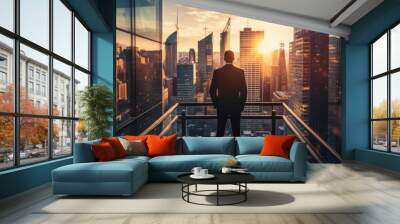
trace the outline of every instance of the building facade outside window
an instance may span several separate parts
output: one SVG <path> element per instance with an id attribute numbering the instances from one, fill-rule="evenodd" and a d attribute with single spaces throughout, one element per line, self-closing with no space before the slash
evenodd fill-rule
<path id="1" fill-rule="evenodd" d="M 79 92 L 90 84 L 90 33 L 87 27 L 63 0 L 39 0 L 35 1 L 21 0 L 0 1 L 0 8 L 7 9 L 13 13 L 7 13 L 9 18 L 2 18 L 0 25 L 0 126 L 0 170 L 8 169 L 20 166 L 72 155 L 74 141 L 87 140 L 85 125 L 78 124 L 79 115 L 72 105 L 79 103 Z M 74 75 L 78 73 L 89 81 L 83 82 Z M 20 21 L 20 24 L 15 24 L 11 21 Z M 69 87 L 80 85 L 79 89 Z"/>

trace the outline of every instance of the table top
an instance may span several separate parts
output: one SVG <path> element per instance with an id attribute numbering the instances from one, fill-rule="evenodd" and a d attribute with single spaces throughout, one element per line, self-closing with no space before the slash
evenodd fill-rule
<path id="1" fill-rule="evenodd" d="M 229 173 L 225 174 L 219 173 L 212 173 L 215 177 L 211 179 L 194 179 L 190 177 L 191 173 L 187 173 L 187 174 L 178 175 L 177 180 L 183 183 L 190 184 L 227 184 L 246 183 L 251 182 L 255 180 L 254 176 L 248 173 Z"/>

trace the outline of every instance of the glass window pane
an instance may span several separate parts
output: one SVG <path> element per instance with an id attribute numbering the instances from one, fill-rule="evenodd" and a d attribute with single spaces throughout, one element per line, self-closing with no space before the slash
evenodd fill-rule
<path id="1" fill-rule="evenodd" d="M 116 20 L 117 28 L 123 29 L 127 31 L 131 32 L 131 0 L 118 0 L 116 3 Z"/>
<path id="2" fill-rule="evenodd" d="M 373 113 L 372 118 L 384 118 L 388 117 L 387 112 L 387 77 L 385 76 L 380 78 L 372 80 L 372 97 Z"/>
<path id="3" fill-rule="evenodd" d="M 380 74 L 387 71 L 387 34 L 385 34 L 374 43 L 373 42 L 372 48 L 373 52 L 372 53 L 372 62 L 373 76 Z"/>
<path id="4" fill-rule="evenodd" d="M 132 74 L 133 65 L 132 62 L 132 49 L 131 34 L 125 32 L 117 31 L 116 34 L 116 90 L 117 88 L 116 95 L 116 112 L 117 114 L 116 119 L 119 124 L 124 121 L 128 118 L 130 114 L 134 112 L 131 103 L 132 103 L 129 99 L 134 99 L 134 90 L 132 89 L 134 86 L 134 82 Z M 133 94 L 129 96 L 128 94 Z"/>
<path id="5" fill-rule="evenodd" d="M 89 69 L 89 33 L 79 20 L 75 17 L 75 63 L 86 69 Z"/>
<path id="6" fill-rule="evenodd" d="M 53 115 L 65 117 L 72 117 L 72 77 L 71 73 L 72 71 L 71 66 L 65 64 L 59 61 L 54 59 L 53 62 L 53 92 L 52 90 L 53 98 Z"/>
<path id="7" fill-rule="evenodd" d="M 14 21 L 13 23 L 14 15 L 14 0 L 1 0 L 0 3 L 0 26 L 9 30 L 12 31 L 14 30 Z"/>
<path id="8" fill-rule="evenodd" d="M 400 72 L 393 74 L 391 76 L 391 116 L 394 117 L 400 118 L 400 76 Z"/>
<path id="9" fill-rule="evenodd" d="M 3 169 L 7 168 L 12 167 L 14 163 L 13 144 L 13 118 L 9 116 L 0 116 L 0 166 L 0 170 Z"/>
<path id="10" fill-rule="evenodd" d="M 2 35 L 0 35 L 0 112 L 13 112 L 14 102 L 14 79 L 13 66 L 14 62 L 13 53 L 13 40 Z"/>
<path id="11" fill-rule="evenodd" d="M 137 114 L 143 113 L 146 110 L 160 102 L 161 102 L 161 83 L 161 44 L 159 43 L 142 38 L 136 36 L 136 53 L 136 92 L 137 96 L 136 109 Z"/>
<path id="12" fill-rule="evenodd" d="M 28 0 L 20 0 L 20 29 L 21 35 L 27 39 L 40 45 L 43 47 L 48 48 L 49 44 L 49 0 L 34 0 L 36 1 Z"/>
<path id="13" fill-rule="evenodd" d="M 400 120 L 394 120 L 392 121 L 391 122 L 391 152 L 400 153 Z"/>
<path id="14" fill-rule="evenodd" d="M 69 155 L 73 154 L 72 153 L 72 121 L 70 120 L 53 120 L 53 132 L 52 136 L 53 144 L 53 157 L 59 157 Z"/>
<path id="15" fill-rule="evenodd" d="M 84 120 L 78 120 L 80 121 L 75 121 L 75 143 L 84 142 L 88 140 L 88 131 L 86 123 Z"/>
<path id="16" fill-rule="evenodd" d="M 89 86 L 89 75 L 80 71 L 80 70 L 75 69 L 75 117 L 79 117 L 81 113 L 80 100 L 80 95 L 83 90 L 88 86 Z"/>
<path id="17" fill-rule="evenodd" d="M 385 151 L 387 151 L 387 121 L 373 121 L 372 124 L 372 133 L 373 149 Z"/>
<path id="18" fill-rule="evenodd" d="M 20 52 L 21 57 L 20 62 L 20 107 L 21 113 L 30 114 L 34 114 L 47 115 L 48 113 L 49 100 L 48 85 L 48 66 L 49 58 L 48 56 L 22 44 L 21 43 Z"/>
<path id="19" fill-rule="evenodd" d="M 160 42 L 161 37 L 160 30 L 160 15 L 161 7 L 160 0 L 135 0 L 135 33 L 149 38 Z"/>
<path id="20" fill-rule="evenodd" d="M 23 164 L 34 163 L 40 161 L 49 159 L 48 146 L 48 119 L 38 118 L 25 117 L 21 117 L 20 120 L 20 163 Z"/>
<path id="21" fill-rule="evenodd" d="M 400 67 L 400 24 L 391 30 L 391 69 L 394 69 Z"/>
<path id="22" fill-rule="evenodd" d="M 72 23 L 71 25 L 72 12 L 59 0 L 53 0 L 53 51 L 58 54 L 66 58 L 67 59 L 71 60 L 72 36 Z"/>

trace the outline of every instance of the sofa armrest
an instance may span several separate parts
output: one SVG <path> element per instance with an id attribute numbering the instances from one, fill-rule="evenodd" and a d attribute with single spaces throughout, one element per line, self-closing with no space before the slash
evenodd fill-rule
<path id="1" fill-rule="evenodd" d="M 293 175 L 294 181 L 304 181 L 306 180 L 307 166 L 307 151 L 304 143 L 296 141 L 293 144 L 290 151 L 290 159 L 293 163 Z"/>
<path id="2" fill-rule="evenodd" d="M 76 143 L 74 144 L 73 163 L 80 163 L 95 162 L 96 160 L 91 150 L 91 146 L 92 144 L 96 144 L 100 142 L 99 140 L 97 140 L 93 141 L 80 143 Z"/>

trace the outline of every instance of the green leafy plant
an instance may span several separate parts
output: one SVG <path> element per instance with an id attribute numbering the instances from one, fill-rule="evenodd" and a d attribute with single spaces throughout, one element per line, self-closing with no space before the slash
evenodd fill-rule
<path id="1" fill-rule="evenodd" d="M 89 139 L 96 139 L 111 135 L 108 131 L 112 124 L 112 117 L 113 113 L 112 109 L 113 101 L 113 94 L 106 85 L 96 84 L 85 88 L 80 94 L 80 100 L 79 105 L 82 110 L 81 120 L 82 118 L 88 129 Z"/>

